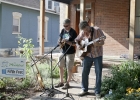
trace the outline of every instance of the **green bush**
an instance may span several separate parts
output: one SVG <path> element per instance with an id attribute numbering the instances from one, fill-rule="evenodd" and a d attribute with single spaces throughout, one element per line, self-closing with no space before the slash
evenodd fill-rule
<path id="1" fill-rule="evenodd" d="M 33 50 L 31 50 L 35 47 L 34 46 L 32 43 L 32 39 L 30 38 L 31 39 L 23 38 L 23 37 L 19 35 L 18 38 L 19 38 L 18 43 L 18 45 L 20 57 L 24 57 L 28 60 L 30 60 L 30 56 L 32 56 L 33 52 Z M 21 52 L 22 50 L 22 54 Z"/>
<path id="2" fill-rule="evenodd" d="M 140 64 L 138 62 L 134 62 L 129 61 L 122 63 L 123 64 L 117 66 L 113 66 L 111 70 L 111 74 L 110 78 L 109 76 L 104 77 L 102 84 L 101 90 L 102 88 L 102 94 L 104 95 L 108 94 L 110 89 L 112 89 L 113 93 L 112 94 L 107 96 L 106 99 L 107 100 L 129 100 L 128 97 L 129 96 L 125 94 L 127 93 L 126 89 L 129 87 L 136 89 L 139 88 L 140 84 Z M 130 99 L 133 100 L 137 100 L 135 99 Z"/>

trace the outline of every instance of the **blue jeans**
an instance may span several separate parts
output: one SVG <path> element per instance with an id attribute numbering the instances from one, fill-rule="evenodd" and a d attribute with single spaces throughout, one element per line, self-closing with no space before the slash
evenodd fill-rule
<path id="1" fill-rule="evenodd" d="M 82 90 L 84 91 L 88 91 L 88 87 L 89 83 L 88 85 L 88 80 L 89 76 L 88 78 L 90 71 L 90 69 L 94 61 L 95 69 L 96 79 L 95 94 L 99 94 L 101 90 L 101 85 L 102 71 L 102 56 L 94 58 L 91 58 L 87 56 L 83 59 L 83 64 L 82 79 Z"/>

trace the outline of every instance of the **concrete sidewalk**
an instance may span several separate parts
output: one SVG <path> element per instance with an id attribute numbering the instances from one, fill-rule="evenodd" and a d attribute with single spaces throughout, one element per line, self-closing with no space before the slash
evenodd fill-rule
<path id="1" fill-rule="evenodd" d="M 24 99 L 27 100 L 61 100 L 63 97 L 64 99 L 63 100 L 105 100 L 103 98 L 99 99 L 96 99 L 95 95 L 94 97 L 94 89 L 93 91 L 94 85 L 90 85 L 89 89 L 88 93 L 89 91 L 89 94 L 85 96 L 81 97 L 77 96 L 77 94 L 81 91 L 81 87 L 80 83 L 77 83 L 73 81 L 70 83 L 71 86 L 69 90 L 68 88 L 68 93 L 67 91 L 67 90 L 63 90 L 60 88 L 57 89 L 62 92 L 59 92 L 55 90 L 53 90 L 55 94 L 53 97 L 49 97 L 46 95 L 49 95 L 47 94 L 51 92 L 47 91 L 41 96 L 40 95 L 44 92 L 40 92 L 38 93 L 34 96 L 28 99 Z M 71 94 L 70 95 L 69 97 L 66 97 L 66 93 L 67 93 Z"/>
<path id="2" fill-rule="evenodd" d="M 70 83 L 70 87 L 71 86 L 68 90 L 68 93 L 70 93 L 74 99 L 72 99 L 69 97 L 68 97 L 62 100 L 104 100 L 103 97 L 100 99 L 96 99 L 96 97 L 94 95 L 95 77 L 96 79 L 94 72 L 94 67 L 91 68 L 91 72 L 92 71 L 89 75 L 89 92 L 88 90 L 89 94 L 88 95 L 81 97 L 77 96 L 77 95 L 81 90 L 81 71 L 82 67 L 79 67 L 78 69 L 78 73 L 74 73 L 74 75 L 73 79 Z M 28 99 L 25 100 L 60 100 L 65 97 L 66 97 L 67 90 L 62 90 L 61 88 L 57 88 L 57 90 L 62 91 L 60 92 L 54 90 L 55 94 L 53 97 L 48 97 L 48 95 L 50 92 L 51 91 L 46 91 L 45 94 L 44 93 L 41 97 L 40 95 L 44 92 L 40 92 L 36 93 L 37 94 L 32 97 Z M 103 68 L 103 76 L 107 75 L 107 73 L 110 73 L 110 69 L 106 68 Z"/>

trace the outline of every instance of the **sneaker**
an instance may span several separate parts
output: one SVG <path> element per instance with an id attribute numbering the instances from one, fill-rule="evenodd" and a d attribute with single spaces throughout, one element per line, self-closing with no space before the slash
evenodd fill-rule
<path id="1" fill-rule="evenodd" d="M 71 86 L 67 83 L 63 85 L 65 86 L 62 87 L 62 89 L 67 89 Z"/>
<path id="2" fill-rule="evenodd" d="M 88 94 L 88 92 L 87 91 L 83 91 L 83 90 L 77 95 L 79 96 L 83 96 Z"/>
<path id="3" fill-rule="evenodd" d="M 60 84 L 59 82 L 56 86 L 55 84 L 55 88 L 61 87 L 65 85 L 64 84 L 60 82 Z"/>
<path id="4" fill-rule="evenodd" d="M 100 94 L 95 94 L 96 98 L 99 98 L 97 99 L 101 98 L 101 95 Z"/>

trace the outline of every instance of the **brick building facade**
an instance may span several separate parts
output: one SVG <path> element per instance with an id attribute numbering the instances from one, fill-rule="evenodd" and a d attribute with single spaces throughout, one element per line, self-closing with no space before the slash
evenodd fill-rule
<path id="1" fill-rule="evenodd" d="M 91 5 L 91 9 L 85 9 L 85 20 L 88 12 L 88 17 L 90 18 L 90 22 L 91 26 L 93 26 L 95 25 L 101 28 L 104 32 L 107 38 L 106 39 L 104 47 L 104 55 L 111 56 L 119 56 L 123 54 L 129 55 L 129 47 L 130 41 L 129 43 L 129 38 L 130 12 L 130 0 L 92 0 L 85 0 L 85 3 L 90 3 Z M 78 24 L 80 19 L 79 11 L 77 9 L 78 6 L 76 5 L 80 4 L 80 0 L 73 0 L 69 6 L 69 12 L 68 17 L 71 19 L 72 23 L 71 22 L 72 27 L 76 29 L 77 32 L 79 32 L 78 28 Z M 135 38 L 134 53 L 140 55 L 140 38 Z M 140 30 L 139 32 L 139 37 L 140 35 Z"/>

